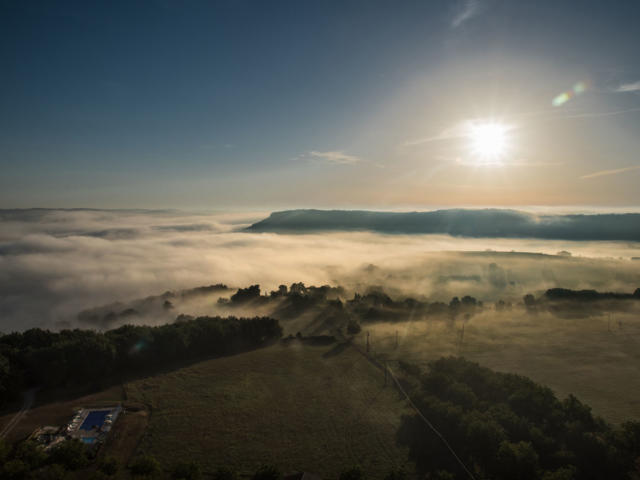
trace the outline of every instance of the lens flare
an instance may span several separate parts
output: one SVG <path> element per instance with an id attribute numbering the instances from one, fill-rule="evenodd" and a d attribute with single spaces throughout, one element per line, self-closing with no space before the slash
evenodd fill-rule
<path id="1" fill-rule="evenodd" d="M 552 105 L 555 107 L 561 106 L 576 96 L 581 94 L 587 91 L 588 87 L 587 82 L 581 81 L 574 85 L 571 89 L 564 92 L 556 96 L 552 101 Z"/>

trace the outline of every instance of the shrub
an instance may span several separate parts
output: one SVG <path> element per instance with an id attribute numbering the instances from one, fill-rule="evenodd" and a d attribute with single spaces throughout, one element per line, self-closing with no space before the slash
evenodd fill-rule
<path id="1" fill-rule="evenodd" d="M 6 462 L 0 471 L 1 475 L 1 478 L 9 480 L 18 480 L 24 478 L 29 470 L 29 468 L 27 464 L 21 460 L 15 459 Z"/>
<path id="2" fill-rule="evenodd" d="M 361 327 L 359 323 L 357 321 L 351 320 L 347 325 L 347 333 L 350 334 L 356 334 L 360 332 L 361 331 Z"/>
<path id="3" fill-rule="evenodd" d="M 67 472 L 64 467 L 58 464 L 52 464 L 38 470 L 34 474 L 33 471 L 30 478 L 33 480 L 65 480 L 67 477 Z"/>
<path id="4" fill-rule="evenodd" d="M 390 472 L 384 477 L 384 480 L 406 480 L 407 476 L 404 470 L 400 469 L 396 470 L 395 469 Z"/>
<path id="5" fill-rule="evenodd" d="M 88 465 L 89 462 L 85 446 L 78 440 L 72 439 L 64 442 L 52 449 L 50 456 L 50 461 L 53 463 L 57 463 L 69 470 L 77 470 Z"/>
<path id="6" fill-rule="evenodd" d="M 103 472 L 98 470 L 93 472 L 88 476 L 88 480 L 109 480 L 111 476 Z"/>
<path id="7" fill-rule="evenodd" d="M 276 467 L 269 465 L 265 465 L 260 467 L 253 476 L 253 480 L 278 480 L 282 478 L 280 471 Z"/>
<path id="8" fill-rule="evenodd" d="M 105 457 L 99 462 L 98 466 L 99 470 L 107 475 L 112 476 L 116 474 L 119 468 L 119 464 L 116 458 L 110 457 Z"/>
<path id="9" fill-rule="evenodd" d="M 161 469 L 159 462 L 153 457 L 147 455 L 138 457 L 134 460 L 130 466 L 130 470 L 133 475 L 153 475 L 159 473 Z"/>
<path id="10" fill-rule="evenodd" d="M 180 462 L 172 467 L 172 478 L 179 480 L 197 480 L 201 478 L 201 468 L 197 463 L 193 462 Z"/>
<path id="11" fill-rule="evenodd" d="M 340 475 L 339 480 L 360 480 L 364 479 L 364 476 L 362 470 L 357 466 L 350 469 L 343 471 Z"/>
<path id="12" fill-rule="evenodd" d="M 235 480 L 237 479 L 237 475 L 231 470 L 225 467 L 222 467 L 217 470 L 214 474 L 214 480 Z"/>

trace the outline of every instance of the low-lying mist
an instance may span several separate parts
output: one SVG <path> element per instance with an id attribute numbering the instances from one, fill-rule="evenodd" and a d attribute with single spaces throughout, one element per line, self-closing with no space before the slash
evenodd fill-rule
<path id="1" fill-rule="evenodd" d="M 447 301 L 453 296 L 471 295 L 483 301 L 518 300 L 526 293 L 533 293 L 554 287 L 631 292 L 640 285 L 640 262 L 630 258 L 640 256 L 640 244 L 626 242 L 581 242 L 516 239 L 463 239 L 440 235 L 390 235 L 360 232 L 297 234 L 250 233 L 243 231 L 250 223 L 265 217 L 265 213 L 241 213 L 192 214 L 168 211 L 34 210 L 0 211 L 0 330 L 5 332 L 35 327 L 57 328 L 75 325 L 77 313 L 91 307 L 222 282 L 233 289 L 259 283 L 264 291 L 276 289 L 278 285 L 302 282 L 307 284 L 343 286 L 348 294 L 379 285 L 390 295 Z M 215 314 L 217 308 L 214 297 L 193 303 L 194 312 L 180 311 L 174 313 Z"/>

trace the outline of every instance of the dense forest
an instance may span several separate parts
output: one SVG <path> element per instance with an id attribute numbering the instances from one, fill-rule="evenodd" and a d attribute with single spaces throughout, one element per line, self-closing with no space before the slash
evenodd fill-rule
<path id="1" fill-rule="evenodd" d="M 640 478 L 640 422 L 627 422 L 615 428 L 591 414 L 591 409 L 571 395 L 561 402 L 550 389 L 522 376 L 495 372 L 462 358 L 450 357 L 431 362 L 425 371 L 412 364 L 400 362 L 401 383 L 425 418 L 418 415 L 405 416 L 397 439 L 410 448 L 410 455 L 421 472 L 433 472 L 438 479 L 470 479 L 469 472 L 478 479 L 561 480 L 575 480 Z M 442 440 L 426 423 L 425 417 L 449 443 L 462 462 L 457 460 Z"/>
<path id="2" fill-rule="evenodd" d="M 180 317 L 176 322 L 156 327 L 127 325 L 103 333 L 90 330 L 63 330 L 59 332 L 37 329 L 31 329 L 21 333 L 13 333 L 0 336 L 0 406 L 17 397 L 22 390 L 31 387 L 66 387 L 78 385 L 99 387 L 113 375 L 127 375 L 176 362 L 225 355 L 259 347 L 280 338 L 282 330 L 277 320 L 268 317 L 240 318 L 203 317 L 195 318 Z"/>

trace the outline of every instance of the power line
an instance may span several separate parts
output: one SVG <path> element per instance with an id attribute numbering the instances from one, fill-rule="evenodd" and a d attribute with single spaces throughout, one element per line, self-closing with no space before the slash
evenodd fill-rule
<path id="1" fill-rule="evenodd" d="M 418 415 L 426 424 L 440 439 L 471 479 L 475 480 L 475 477 L 456 453 L 444 437 L 423 414 L 414 403 L 404 389 L 403 389 L 392 370 L 387 365 L 387 368 L 391 377 L 394 381 L 397 387 L 405 397 L 408 402 Z"/>

